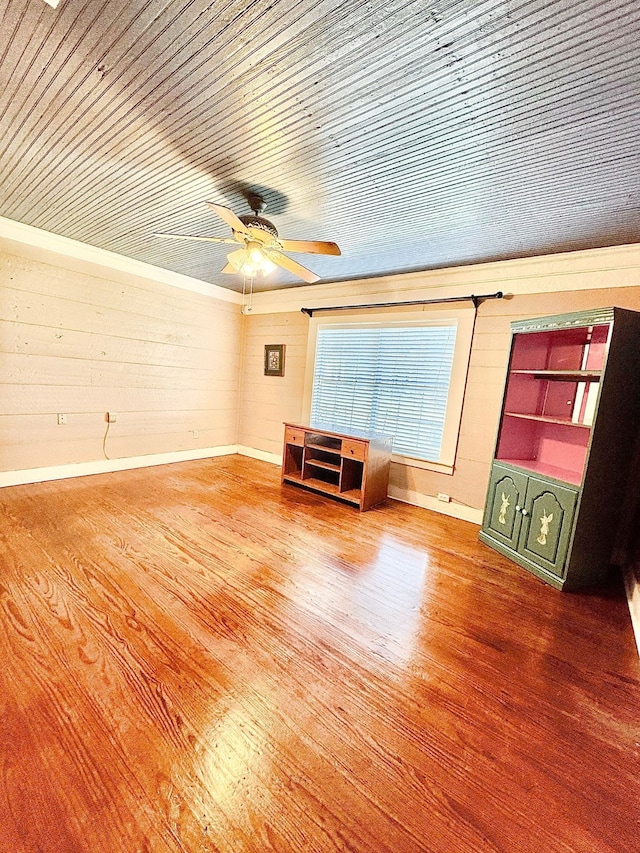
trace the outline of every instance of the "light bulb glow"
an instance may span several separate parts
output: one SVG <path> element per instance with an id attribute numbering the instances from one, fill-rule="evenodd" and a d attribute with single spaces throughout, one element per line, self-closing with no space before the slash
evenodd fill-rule
<path id="1" fill-rule="evenodd" d="M 253 263 L 259 266 L 262 262 L 264 258 L 263 252 L 258 244 L 254 243 L 249 243 L 247 247 L 247 251 L 249 260 Z"/>
<path id="2" fill-rule="evenodd" d="M 262 261 L 261 268 L 264 276 L 268 275 L 273 272 L 276 268 L 276 264 L 273 263 L 269 258 L 265 256 Z"/>
<path id="3" fill-rule="evenodd" d="M 243 263 L 240 271 L 246 276 L 252 278 L 255 276 L 259 269 L 258 265 L 254 263 L 253 264 L 249 258 Z"/>

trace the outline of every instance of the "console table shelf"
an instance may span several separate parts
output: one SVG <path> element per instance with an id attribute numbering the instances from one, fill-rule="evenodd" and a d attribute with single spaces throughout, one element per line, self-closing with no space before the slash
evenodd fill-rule
<path id="1" fill-rule="evenodd" d="M 300 486 L 341 500 L 356 506 L 363 512 L 383 502 L 387 495 L 392 440 L 391 436 L 343 434 L 311 427 L 286 423 L 285 430 L 282 475 L 282 482 Z"/>
<path id="2" fill-rule="evenodd" d="M 308 460 L 307 464 L 311 467 L 321 468 L 332 471 L 341 472 L 341 465 L 317 460 Z"/>

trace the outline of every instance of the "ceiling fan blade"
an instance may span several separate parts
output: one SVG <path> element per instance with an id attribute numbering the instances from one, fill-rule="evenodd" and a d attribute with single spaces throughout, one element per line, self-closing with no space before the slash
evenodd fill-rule
<path id="1" fill-rule="evenodd" d="M 243 233 L 247 233 L 247 228 L 243 222 L 240 219 L 230 208 L 210 202 L 206 202 L 231 228 L 234 231 Z"/>
<path id="2" fill-rule="evenodd" d="M 226 274 L 236 274 L 238 271 L 232 264 L 228 263 L 222 268 L 221 273 Z"/>
<path id="3" fill-rule="evenodd" d="M 204 241 L 210 242 L 235 244 L 237 241 L 231 237 L 211 237 L 207 236 L 185 235 L 169 233 L 157 233 L 152 236 L 159 237 L 167 237 L 172 239 Z"/>
<path id="4" fill-rule="evenodd" d="M 314 253 L 328 255 L 341 255 L 340 249 L 335 242 L 327 241 L 315 241 L 287 240 L 281 239 L 279 241 L 286 252 Z"/>
<path id="5" fill-rule="evenodd" d="M 308 283 L 313 283 L 319 280 L 320 276 L 314 273 L 292 259 L 278 252 L 267 252 L 269 259 L 283 268 L 287 270 Z"/>

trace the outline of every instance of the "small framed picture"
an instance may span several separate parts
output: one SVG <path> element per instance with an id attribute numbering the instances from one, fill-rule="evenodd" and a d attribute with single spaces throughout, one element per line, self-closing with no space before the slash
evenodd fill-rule
<path id="1" fill-rule="evenodd" d="M 265 345 L 264 358 L 264 375 L 269 376 L 284 376 L 285 345 L 281 344 L 278 345 L 271 344 Z"/>

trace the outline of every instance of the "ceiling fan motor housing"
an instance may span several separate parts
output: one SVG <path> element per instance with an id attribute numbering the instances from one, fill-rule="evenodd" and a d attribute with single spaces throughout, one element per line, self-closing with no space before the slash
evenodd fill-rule
<path id="1" fill-rule="evenodd" d="M 278 238 L 278 232 L 274 225 L 269 220 L 254 214 L 245 214 L 238 217 L 247 228 L 255 228 L 263 231 L 269 234 L 274 238 Z"/>

